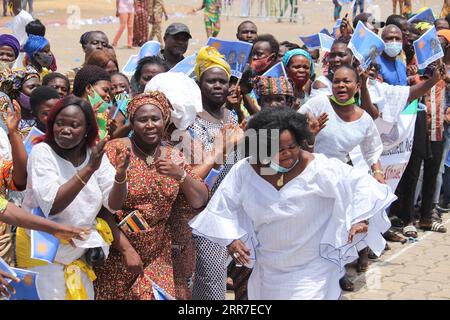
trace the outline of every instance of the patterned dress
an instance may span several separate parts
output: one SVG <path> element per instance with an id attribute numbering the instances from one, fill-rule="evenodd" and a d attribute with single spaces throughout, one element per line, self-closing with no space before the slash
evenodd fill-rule
<path id="1" fill-rule="evenodd" d="M 204 20 L 207 37 L 215 37 L 219 34 L 220 30 L 220 16 L 222 4 L 222 0 L 204 0 L 205 9 L 204 10 Z"/>
<path id="2" fill-rule="evenodd" d="M 95 269 L 98 280 L 94 282 L 96 293 L 96 299 L 101 300 L 107 299 L 126 300 L 153 300 L 154 296 L 150 279 L 172 296 L 176 296 L 174 286 L 174 274 L 172 264 L 172 248 L 171 235 L 168 220 L 180 190 L 178 182 L 172 178 L 157 173 L 154 165 L 148 166 L 146 162 L 132 153 L 128 170 L 128 194 L 122 210 L 117 212 L 116 219 L 118 223 L 134 210 L 138 209 L 150 228 L 145 231 L 131 233 L 127 234 L 129 241 L 139 255 L 144 265 L 145 277 L 131 274 L 126 269 L 123 263 L 121 254 L 115 249 L 111 247 L 110 255 L 103 266 Z M 175 152 L 169 147 L 162 147 L 166 155 L 176 163 L 182 166 L 191 177 L 193 175 L 190 166 L 186 162 L 181 153 Z M 125 144 L 118 139 L 108 143 L 106 153 L 114 165 L 116 148 L 125 148 Z"/>
<path id="3" fill-rule="evenodd" d="M 11 226 L 0 221 L 0 258 L 4 259 L 8 264 L 13 265 L 13 254 L 12 239 Z M 4 159 L 0 159 L 0 198 L 5 199 L 6 197 L 7 190 L 17 190 L 15 186 L 13 181 L 12 176 L 13 171 L 12 162 Z"/>
<path id="4" fill-rule="evenodd" d="M 226 249 L 204 237 L 194 236 L 195 245 L 197 254 L 194 284 L 192 296 L 193 300 L 224 300 L 226 297 L 226 286 L 227 264 L 228 253 Z M 203 145 L 204 150 L 211 151 L 214 141 L 214 137 L 218 135 L 225 124 L 231 123 L 238 125 L 237 115 L 225 108 L 224 110 L 225 114 L 222 121 L 215 118 L 205 111 L 198 115 L 193 125 L 188 130 L 193 139 L 200 141 Z M 227 158 L 218 178 L 212 188 L 212 193 L 216 190 L 218 186 L 237 160 L 237 155 L 232 152 Z"/>
<path id="5" fill-rule="evenodd" d="M 148 10 L 149 0 L 135 0 L 134 4 L 135 6 L 134 27 L 133 32 L 134 30 L 133 37 L 133 46 L 139 47 L 143 45 L 144 43 L 148 41 Z"/>

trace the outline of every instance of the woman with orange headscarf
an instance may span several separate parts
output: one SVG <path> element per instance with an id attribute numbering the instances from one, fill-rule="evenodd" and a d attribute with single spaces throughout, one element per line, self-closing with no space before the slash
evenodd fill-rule
<path id="1" fill-rule="evenodd" d="M 132 227 L 128 229 L 115 230 L 113 246 L 120 249 L 112 249 L 104 265 L 96 270 L 97 277 L 96 286 L 96 299 L 135 299 L 140 300 L 155 299 L 152 286 L 156 284 L 171 296 L 175 295 L 171 252 L 172 248 L 170 231 L 168 221 L 172 208 L 179 193 L 183 193 L 188 203 L 194 208 L 202 208 L 208 200 L 208 190 L 205 184 L 193 174 L 190 166 L 180 152 L 167 145 L 165 140 L 171 112 L 171 104 L 163 94 L 157 91 L 137 95 L 127 106 L 127 112 L 133 131 L 132 137 L 113 140 L 106 147 L 108 157 L 114 160 L 116 151 L 128 148 L 132 151 L 128 173 L 128 196 L 123 207 L 115 216 L 115 220 L 109 223 L 122 223 L 130 213 L 138 211 L 137 216 L 129 223 L 124 223 Z M 140 228 L 135 228 L 135 223 L 140 224 Z"/>

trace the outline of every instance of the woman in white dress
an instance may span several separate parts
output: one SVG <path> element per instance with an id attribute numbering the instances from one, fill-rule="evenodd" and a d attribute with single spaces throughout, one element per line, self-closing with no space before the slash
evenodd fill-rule
<path id="1" fill-rule="evenodd" d="M 59 102 L 49 115 L 47 125 L 47 133 L 44 141 L 34 146 L 28 160 L 28 170 L 27 192 L 24 202 L 24 208 L 30 211 L 39 207 L 46 218 L 54 221 L 79 227 L 92 229 L 89 237 L 86 241 L 76 243 L 77 247 L 62 243 L 59 246 L 54 263 L 50 264 L 42 263 L 37 266 L 29 261 L 29 257 L 23 255 L 27 236 L 18 232 L 17 245 L 17 263 L 19 267 L 26 267 L 39 273 L 37 284 L 40 299 L 49 300 L 55 299 L 59 300 L 80 298 L 92 300 L 94 296 L 93 283 L 94 273 L 81 259 L 93 242 L 95 247 L 103 247 L 107 256 L 110 243 L 99 235 L 96 218 L 103 205 L 111 211 L 120 210 L 127 194 L 126 173 L 129 160 L 129 152 L 119 152 L 116 158 L 117 164 L 115 169 L 104 154 L 105 139 L 97 144 L 98 128 L 93 110 L 87 102 L 74 96 L 68 96 Z M 69 279 L 73 273 L 79 274 L 80 283 L 70 283 Z"/>
<path id="2" fill-rule="evenodd" d="M 251 119 L 248 126 L 248 138 L 256 139 L 250 146 L 259 146 L 249 152 L 250 156 L 234 165 L 204 210 L 190 222 L 194 232 L 228 248 L 229 252 L 238 263 L 253 267 L 248 286 L 248 299 L 338 299 L 340 295 L 339 280 L 345 271 L 344 266 L 358 257 L 358 249 L 368 245 L 376 253 L 384 249 L 385 241 L 380 234 L 391 226 L 383 210 L 396 198 L 389 187 L 378 182 L 368 174 L 356 170 L 341 161 L 305 151 L 306 143 L 310 135 L 307 118 L 295 111 L 283 108 L 262 110 Z M 272 132 L 273 128 L 279 135 L 264 135 L 263 132 Z"/>

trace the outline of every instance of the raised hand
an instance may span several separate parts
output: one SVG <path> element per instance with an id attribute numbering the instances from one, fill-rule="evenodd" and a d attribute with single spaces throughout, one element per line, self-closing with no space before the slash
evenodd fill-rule
<path id="1" fill-rule="evenodd" d="M 100 166 L 103 156 L 105 152 L 105 146 L 106 144 L 109 140 L 109 136 L 106 136 L 104 139 L 99 142 L 92 148 L 90 158 L 87 166 L 94 171 L 96 171 Z"/>
<path id="2" fill-rule="evenodd" d="M 19 103 L 15 100 L 12 101 L 14 110 L 14 115 L 12 111 L 8 106 L 7 110 L 6 125 L 7 127 L 9 132 L 17 131 L 21 118 L 21 108 Z"/>
<path id="3" fill-rule="evenodd" d="M 308 115 L 308 120 L 311 133 L 315 136 L 326 126 L 326 123 L 329 119 L 329 117 L 327 113 L 323 113 L 317 118 L 313 117 L 309 112 Z"/>
<path id="4" fill-rule="evenodd" d="M 119 145 L 116 149 L 115 162 L 115 166 L 117 174 L 121 175 L 125 174 L 128 168 L 130 160 L 131 151 L 130 147 L 124 148 L 120 148 Z"/>

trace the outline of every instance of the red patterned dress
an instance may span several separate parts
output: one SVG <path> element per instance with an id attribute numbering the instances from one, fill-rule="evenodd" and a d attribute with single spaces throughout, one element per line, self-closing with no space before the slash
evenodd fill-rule
<path id="1" fill-rule="evenodd" d="M 97 279 L 94 283 L 97 300 L 113 299 L 118 300 L 150 300 L 154 299 L 152 288 L 149 278 L 171 295 L 175 297 L 171 234 L 168 221 L 173 207 L 179 193 L 179 183 L 174 179 L 157 173 L 154 165 L 148 166 L 144 160 L 131 153 L 130 164 L 128 170 L 128 195 L 122 210 L 117 212 L 115 221 L 119 222 L 131 212 L 138 209 L 149 226 L 149 230 L 127 234 L 128 239 L 143 261 L 146 278 L 129 273 L 122 262 L 121 254 L 115 249 L 111 247 L 110 253 L 108 258 L 103 266 L 95 269 Z M 171 147 L 162 147 L 161 152 L 185 169 L 188 175 L 193 176 L 190 166 L 186 162 L 182 154 Z M 106 152 L 112 164 L 114 163 L 116 148 L 125 148 L 124 142 L 115 139 L 107 145 Z"/>

